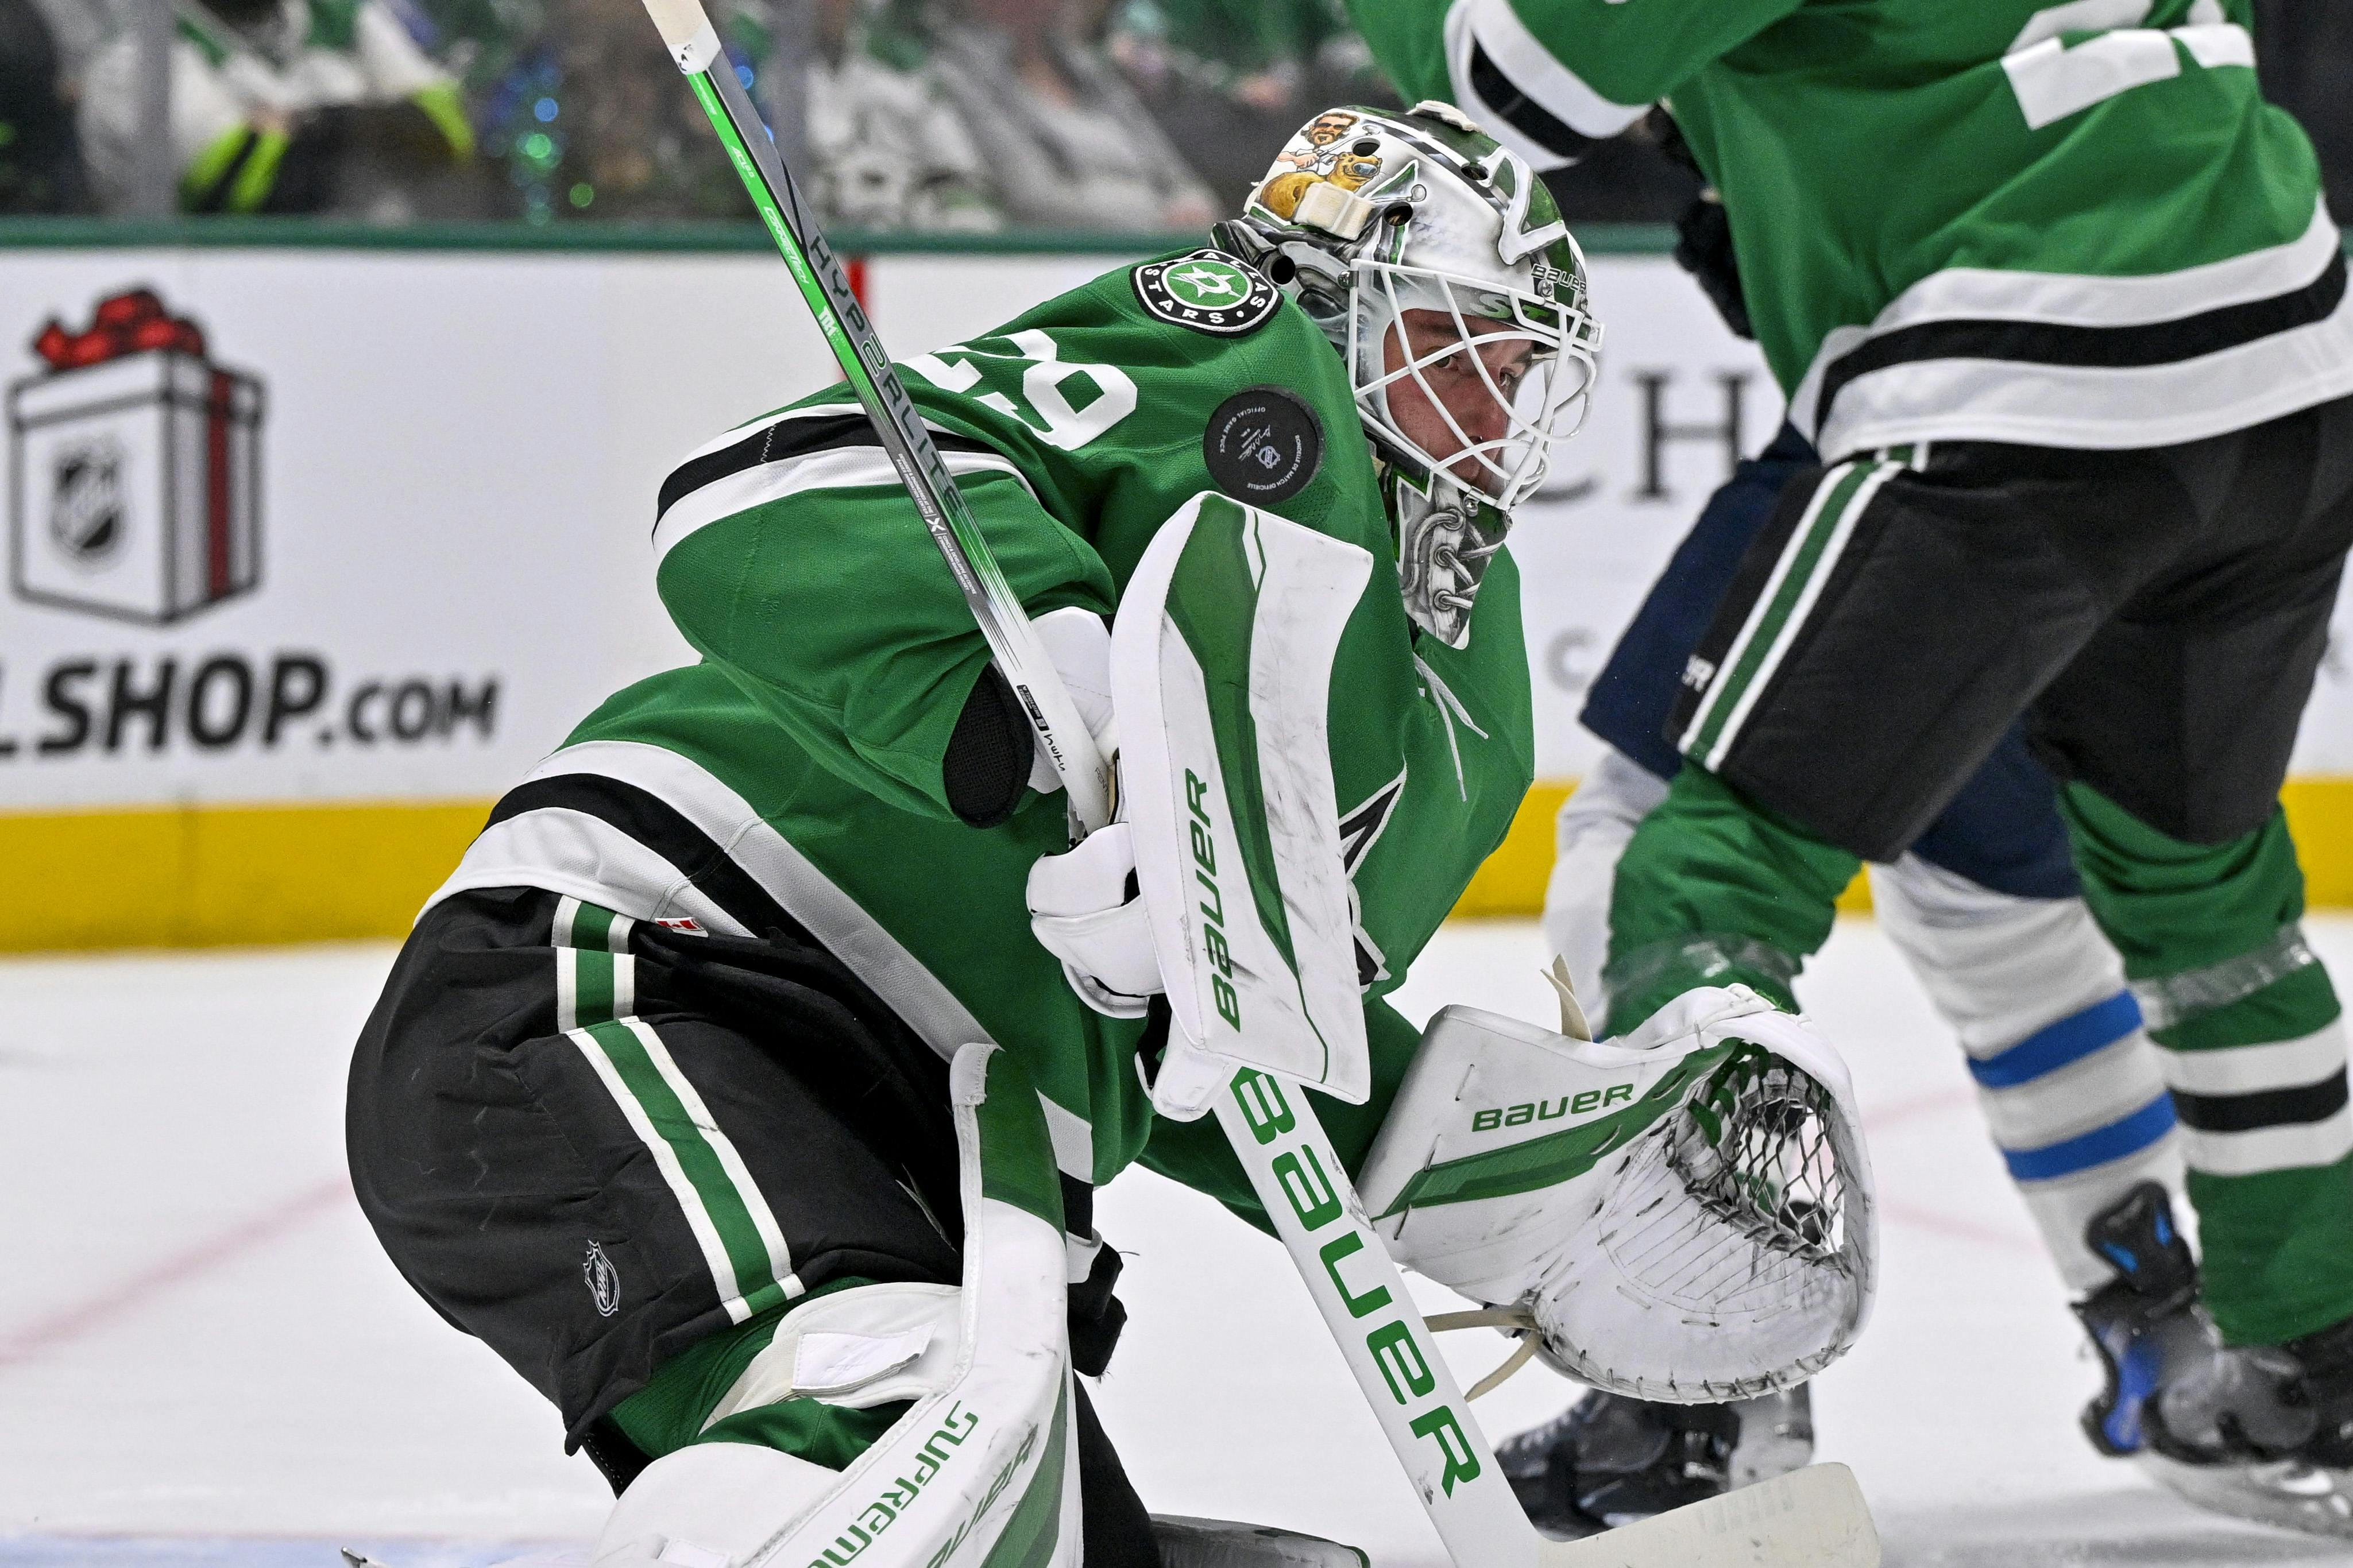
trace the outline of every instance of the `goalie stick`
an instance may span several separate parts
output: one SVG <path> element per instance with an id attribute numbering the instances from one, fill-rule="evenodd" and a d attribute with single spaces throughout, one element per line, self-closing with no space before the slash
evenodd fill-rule
<path id="1" fill-rule="evenodd" d="M 1839 1465 L 1819 1465 L 1598 1539 L 1567 1543 L 1546 1541 L 1525 1519 L 1384 1243 L 1379 1239 L 1303 1090 L 1242 1069 L 1215 1100 L 1219 1121 L 1443 1542 L 1460 1568 L 1876 1568 L 1877 1537 L 1851 1473 Z M 685 75 L 965 598 L 1000 671 L 1019 698 L 1065 786 L 1073 826 L 1083 834 L 1111 820 L 1109 772 L 967 508 L 846 276 L 733 71 L 699 0 L 644 0 L 674 62 Z M 1324 1179 L 1319 1191 L 1304 1179 L 1310 1170 Z"/>

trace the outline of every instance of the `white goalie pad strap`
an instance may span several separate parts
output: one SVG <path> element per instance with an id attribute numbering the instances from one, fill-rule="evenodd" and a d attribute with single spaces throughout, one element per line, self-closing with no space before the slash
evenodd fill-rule
<path id="1" fill-rule="evenodd" d="M 1216 1073 L 1163 1072 L 1155 1102 L 1166 1115 L 1198 1117 L 1237 1065 L 1275 1073 L 1357 1103 L 1370 1093 L 1370 1075 L 1325 722 L 1331 672 L 1339 637 L 1371 574 L 1367 552 L 1212 493 L 1203 493 L 1165 522 L 1132 577 L 1113 629 L 1111 683 L 1119 724 L 1124 809 L 1134 831 L 1137 879 L 1180 1040 L 1228 1064 Z"/>
<path id="2" fill-rule="evenodd" d="M 820 1297 L 791 1310 L 767 1346 L 750 1362 L 702 1423 L 703 1430 L 736 1414 L 799 1395 L 860 1409 L 934 1394 L 947 1386 L 961 1356 L 961 1316 L 958 1288 L 914 1281 L 895 1281 L 851 1288 Z"/>
<path id="3" fill-rule="evenodd" d="M 1469 1008 L 1447 1007 L 1432 1021 L 1363 1170 L 1359 1191 L 1399 1261 L 1479 1300 L 1530 1313 L 1546 1362 L 1588 1384 L 1652 1400 L 1714 1403 L 1801 1383 L 1850 1347 L 1867 1316 L 1875 1279 L 1876 1238 L 1870 1175 L 1845 1067 L 1809 1026 L 1738 986 L 1688 992 L 1622 1040 L 1591 1043 Z"/>
<path id="4" fill-rule="evenodd" d="M 736 1443 L 700 1443 L 657 1460 L 621 1496 L 596 1548 L 595 1568 L 801 1568 L 826 1562 L 868 1568 L 972 1568 L 997 1557 L 1014 1568 L 1071 1568 L 1080 1557 L 1080 1507 L 1067 1339 L 1063 1237 L 1059 1226 L 991 1193 L 992 1120 L 1039 1116 L 1025 1079 L 1015 1104 L 984 1110 L 994 1046 L 967 1045 L 950 1068 L 965 1225 L 955 1355 L 944 1381 L 839 1474 L 778 1452 Z M 821 1343 L 812 1357 L 805 1328 L 794 1358 L 818 1372 L 854 1374 L 861 1365 L 878 1382 L 920 1373 L 942 1331 L 933 1298 L 907 1296 L 865 1326 L 892 1331 L 842 1333 L 861 1313 L 831 1321 L 834 1339 L 925 1341 L 900 1368 L 887 1368 L 883 1347 Z M 1027 1182 L 1053 1185 L 1045 1129 L 1036 1126 L 1009 1141 L 1029 1143 Z"/>

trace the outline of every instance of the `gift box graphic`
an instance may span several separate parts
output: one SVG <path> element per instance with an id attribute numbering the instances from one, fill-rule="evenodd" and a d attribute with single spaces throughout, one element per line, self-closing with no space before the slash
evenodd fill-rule
<path id="1" fill-rule="evenodd" d="M 49 371 L 9 386 L 12 578 L 16 593 L 26 599 L 164 625 L 254 587 L 259 575 L 259 437 L 264 398 L 258 379 L 211 363 L 203 332 L 193 321 L 172 316 L 151 290 L 136 289 L 102 300 L 88 331 L 75 334 L 52 319 L 31 345 Z"/>

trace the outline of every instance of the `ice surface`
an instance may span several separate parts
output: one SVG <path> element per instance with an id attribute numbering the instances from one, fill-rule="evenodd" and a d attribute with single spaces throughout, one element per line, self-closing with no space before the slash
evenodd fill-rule
<path id="1" fill-rule="evenodd" d="M 335 1543 L 358 1545 L 398 1568 L 471 1568 L 526 1544 L 575 1542 L 592 1534 L 609 1496 L 586 1460 L 563 1457 L 554 1414 L 484 1349 L 449 1330 L 397 1279 L 351 1204 L 341 1164 L 341 1099 L 347 1049 L 391 955 L 366 946 L 265 952 L 0 962 L 0 1568 L 336 1567 Z M 2346 1547 L 2201 1517 L 2084 1445 L 2073 1415 L 2097 1376 L 1978 1121 L 1957 1055 L 1873 926 L 1843 925 L 1805 984 L 1806 999 L 1853 1062 L 1887 1203 L 1885 1291 L 1863 1344 L 1817 1385 L 1822 1455 L 1852 1464 L 1873 1500 L 1896 1568 L 2181 1568 L 2348 1562 Z M 1444 1560 L 1278 1247 L 1190 1194 L 1136 1172 L 1103 1193 L 1101 1228 L 1130 1256 L 1123 1291 L 1133 1317 L 1099 1403 L 1149 1505 L 1161 1511 L 1258 1518 L 1367 1545 L 1384 1568 L 1436 1568 Z M 1550 1020 L 1533 924 L 1450 926 L 1418 967 L 1403 1000 L 1416 1017 L 1450 1000 Z M 1491 1436 L 1519 1429 L 1565 1404 L 1568 1386 L 1535 1368 L 1480 1404 Z M 2327 916 L 2308 926 L 2340 973 L 2353 973 L 2353 917 Z M 1479 1331 L 1448 1337 L 1466 1382 L 1499 1359 L 1501 1341 Z"/>

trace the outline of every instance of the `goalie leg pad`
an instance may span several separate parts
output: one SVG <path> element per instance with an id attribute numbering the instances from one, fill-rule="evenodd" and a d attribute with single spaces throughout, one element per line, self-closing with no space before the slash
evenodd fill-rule
<path id="1" fill-rule="evenodd" d="M 771 1449 L 720 1441 L 694 1444 L 650 1465 L 621 1496 L 596 1548 L 596 1568 L 804 1568 L 814 1563 L 863 1568 L 962 1568 L 981 1563 L 999 1549 L 1039 1568 L 1061 1568 L 1077 1561 L 1082 1539 L 1073 1388 L 1068 1352 L 1062 1220 L 1049 1135 L 1027 1076 L 995 1047 L 970 1045 L 959 1052 L 950 1069 L 965 1226 L 964 1274 L 953 1341 L 932 1330 L 930 1305 L 917 1294 L 895 1298 L 890 1324 L 910 1355 L 893 1363 L 887 1334 L 836 1332 L 843 1324 L 812 1324 L 797 1335 L 793 1374 L 778 1364 L 766 1372 L 777 1397 L 865 1366 L 859 1391 L 887 1384 L 896 1396 L 916 1395 L 911 1410 L 839 1473 Z M 955 1350 L 943 1374 L 926 1365 L 944 1342 Z M 860 1403 L 838 1380 L 828 1386 Z"/>
<path id="2" fill-rule="evenodd" d="M 1874 1289 L 1876 1241 L 1869 1169 L 1844 1065 L 1809 1026 L 1742 987 L 1688 991 L 1622 1040 L 1590 1043 L 1466 1007 L 1446 1007 L 1431 1023 L 1370 1153 L 1359 1184 L 1368 1211 L 1399 1262 L 1492 1306 L 1524 1310 L 1548 1363 L 1586 1384 L 1638 1397 L 1680 1403 L 1730 1401 L 1803 1382 L 1845 1351 L 1861 1331 Z"/>

